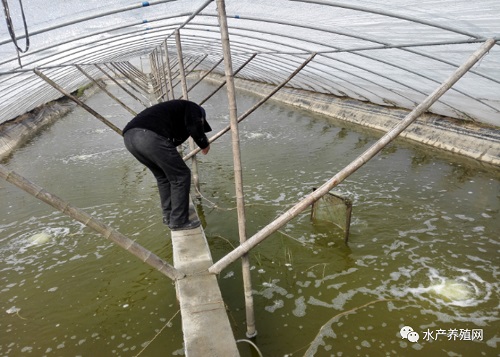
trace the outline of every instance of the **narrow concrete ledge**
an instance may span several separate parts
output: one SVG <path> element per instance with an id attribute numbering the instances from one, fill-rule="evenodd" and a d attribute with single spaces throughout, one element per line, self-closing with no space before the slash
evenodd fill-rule
<path id="1" fill-rule="evenodd" d="M 211 255 L 203 229 L 201 227 L 190 230 L 172 232 L 173 258 L 175 268 L 186 274 L 185 278 L 176 281 L 176 290 L 181 310 L 185 355 L 193 357 L 231 357 L 239 355 L 232 329 L 228 318 L 216 276 L 209 273 L 207 269 L 213 264 Z M 196 217 L 195 209 L 191 207 L 191 219 Z"/>

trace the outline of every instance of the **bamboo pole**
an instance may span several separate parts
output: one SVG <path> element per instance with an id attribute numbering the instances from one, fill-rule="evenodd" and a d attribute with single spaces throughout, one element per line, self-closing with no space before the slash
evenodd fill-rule
<path id="1" fill-rule="evenodd" d="M 240 257 L 244 255 L 292 219 L 297 216 L 308 207 L 357 170 L 377 154 L 381 150 L 392 141 L 406 128 L 421 115 L 449 89 L 480 59 L 495 45 L 495 39 L 488 39 L 485 43 L 468 58 L 460 67 L 420 104 L 408 114 L 405 118 L 362 154 L 315 191 L 306 197 L 261 230 L 244 243 L 239 246 L 218 261 L 209 268 L 209 272 L 217 274 Z"/>
<path id="2" fill-rule="evenodd" d="M 194 88 L 219 65 L 224 59 L 223 57 L 218 61 L 217 61 L 215 65 L 208 71 L 203 75 L 192 85 L 190 87 L 188 90 L 189 93 L 193 88 Z M 205 57 L 206 59 L 206 56 Z"/>
<path id="3" fill-rule="evenodd" d="M 113 63 L 104 63 L 105 66 L 117 77 L 123 76 L 124 80 L 124 81 L 130 88 L 136 92 L 141 94 L 142 95 L 140 91 L 138 90 L 128 82 L 127 81 L 128 77 L 124 75 L 119 71 L 117 70 L 115 66 L 113 66 Z"/>
<path id="4" fill-rule="evenodd" d="M 155 98 L 159 97 L 158 96 L 160 83 L 159 84 L 157 73 L 158 72 L 155 59 L 154 58 L 154 52 L 152 52 L 149 57 L 151 72 L 153 89 L 153 93 Z"/>
<path id="5" fill-rule="evenodd" d="M 175 34 L 176 48 L 177 46 L 178 66 L 182 84 L 183 100 L 189 100 L 188 96 L 187 83 L 185 73 L 183 57 L 181 41 L 180 36 L 180 31 L 176 30 Z M 191 169 L 193 178 L 193 182 L 196 189 L 195 197 L 200 198 L 200 186 L 198 169 L 198 165 L 196 156 L 193 156 L 191 161 L 192 167 Z M 188 141 L 190 149 L 192 152 L 195 148 L 194 140 L 190 137 Z"/>
<path id="6" fill-rule="evenodd" d="M 168 53 L 167 42 L 167 40 L 165 40 L 165 57 L 167 69 L 168 81 L 169 88 L 171 95 L 172 99 L 175 99 L 175 96 L 172 81 L 172 74 L 170 65 L 170 61 Z"/>
<path id="7" fill-rule="evenodd" d="M 159 97 L 162 101 L 165 96 L 167 87 L 166 86 L 164 81 L 164 77 L 163 75 L 164 71 L 162 63 L 161 52 L 161 48 L 159 49 L 155 49 L 154 54 L 155 52 L 155 58 L 157 69 L 157 73 L 159 84 Z M 164 90 L 165 87 L 165 92 Z"/>
<path id="8" fill-rule="evenodd" d="M 202 11 L 209 5 L 211 4 L 213 0 L 207 0 L 193 12 L 190 15 L 180 26 L 174 31 L 177 31 L 184 27 Z M 166 37 L 171 37 L 172 34 L 171 34 Z"/>
<path id="9" fill-rule="evenodd" d="M 77 98 L 65 90 L 60 86 L 50 79 L 37 69 L 34 69 L 35 74 L 36 74 L 57 90 L 75 102 L 109 127 L 116 132 L 121 135 L 123 135 L 121 130 L 101 115 Z"/>
<path id="10" fill-rule="evenodd" d="M 89 79 L 95 84 L 104 92 L 130 113 L 134 116 L 138 114 L 130 108 L 124 103 L 110 92 L 108 91 L 106 87 L 102 85 L 96 80 L 87 72 L 80 67 L 82 66 L 76 65 L 75 66 L 76 68 Z"/>
<path id="11" fill-rule="evenodd" d="M 132 80 L 143 90 L 141 91 L 147 92 L 148 90 L 148 83 L 147 81 L 143 81 L 143 78 L 134 74 L 135 71 L 131 69 L 132 67 L 136 70 L 137 69 L 129 64 L 131 63 L 125 62 L 116 62 L 116 65 L 120 67 L 122 69 L 123 73 L 127 74 L 130 78 Z"/>
<path id="12" fill-rule="evenodd" d="M 119 72 L 126 78 L 143 90 L 144 90 L 140 83 L 136 82 L 137 81 L 126 72 L 122 69 L 115 63 L 114 62 L 110 62 L 110 65 L 116 69 Z M 140 93 L 142 92 L 136 88 L 129 83 L 129 86 L 136 91 Z"/>
<path id="13" fill-rule="evenodd" d="M 188 100 L 187 85 L 185 71 L 183 54 L 181 40 L 180 35 L 180 31 L 176 29 L 175 34 L 175 38 L 177 54 L 177 59 L 178 71 L 179 73 L 182 92 L 183 92 L 182 99 L 187 100 Z"/>
<path id="14" fill-rule="evenodd" d="M 224 80 L 215 90 L 199 103 L 201 105 L 202 105 L 207 101 L 214 95 L 226 84 L 227 80 Z M 237 73 L 241 70 L 252 60 L 256 57 L 257 53 L 255 53 L 246 61 L 235 71 L 233 75 L 236 76 Z"/>
<path id="15" fill-rule="evenodd" d="M 101 67 L 97 64 L 93 64 L 103 73 L 111 80 L 129 95 L 135 99 L 136 100 L 140 102 L 143 106 L 147 107 L 148 105 L 144 103 L 141 99 L 136 96 L 123 86 L 114 78 Z"/>
<path id="16" fill-rule="evenodd" d="M 128 62 L 114 62 L 118 65 L 119 65 L 123 72 L 127 74 L 131 77 L 135 79 L 140 87 L 144 90 L 142 91 L 147 91 L 148 85 L 148 81 L 144 79 L 144 74 L 142 75 L 138 75 L 138 71 L 140 73 L 137 69 Z"/>
<path id="17" fill-rule="evenodd" d="M 299 73 L 302 68 L 303 68 L 315 57 L 316 53 L 314 53 L 304 62 L 288 77 L 275 88 L 265 97 L 244 113 L 238 118 L 238 123 L 245 119 L 247 117 L 270 98 L 278 91 L 290 81 L 295 75 Z M 213 142 L 230 130 L 230 126 L 228 125 L 210 138 L 209 139 L 209 143 Z M 187 154 L 183 159 L 187 160 L 201 151 L 198 147 L 197 149 Z"/>
<path id="18" fill-rule="evenodd" d="M 137 90 L 135 91 L 142 92 L 148 92 L 148 86 L 147 82 L 143 82 L 140 77 L 135 77 L 132 72 L 128 70 L 127 66 L 126 66 L 121 62 L 109 62 L 110 64 L 126 78 L 127 78 L 132 82 L 138 86 L 140 90 L 135 89 Z"/>
<path id="19" fill-rule="evenodd" d="M 0 165 L 0 177 L 11 183 L 40 200 L 52 206 L 61 212 L 82 223 L 86 226 L 94 230 L 123 248 L 171 279 L 175 280 L 183 278 L 183 274 L 154 254 L 122 234 L 103 223 L 93 218 L 85 212 L 63 200 L 57 196 L 48 192 L 12 170 L 7 169 L 4 165 Z"/>
<path id="20" fill-rule="evenodd" d="M 158 53 L 160 59 L 161 65 L 161 70 L 162 68 L 161 74 L 165 90 L 163 94 L 162 93 L 162 98 L 166 97 L 167 100 L 169 100 L 168 88 L 166 70 L 162 52 L 162 46 L 161 44 Z"/>
<path id="21" fill-rule="evenodd" d="M 123 66 L 127 68 L 129 68 L 129 72 L 137 78 L 142 82 L 143 82 L 144 86 L 147 87 L 148 82 L 144 73 L 127 61 L 128 62 L 123 62 Z"/>
<path id="22" fill-rule="evenodd" d="M 237 206 L 238 224 L 238 228 L 240 244 L 245 243 L 247 239 L 246 232 L 246 223 L 242 168 L 240 147 L 236 98 L 230 44 L 225 5 L 225 0 L 217 0 L 216 2 L 224 59 L 226 80 L 227 82 L 227 93 L 229 105 L 230 126 L 232 135 L 232 144 L 235 186 Z M 255 337 L 257 333 L 255 325 L 255 318 L 250 269 L 250 262 L 248 252 L 241 256 L 243 282 L 244 284 L 244 293 L 246 312 L 246 321 L 247 327 L 246 336 L 249 338 Z"/>
<path id="23" fill-rule="evenodd" d="M 155 50 L 154 52 L 154 56 L 156 72 L 156 76 L 158 84 L 158 93 L 160 98 L 163 98 L 163 82 L 161 76 L 161 65 L 160 60 L 158 54 L 158 50 Z"/>
<path id="24" fill-rule="evenodd" d="M 197 67 L 208 57 L 208 54 L 204 54 L 200 60 L 190 69 L 188 69 L 186 76 L 187 77 L 193 72 L 194 72 Z M 196 84 L 189 88 L 188 91 L 189 93 L 191 90 L 197 83 Z M 193 59 L 192 62 L 194 63 L 196 60 L 197 59 Z M 188 67 L 192 64 L 190 64 L 186 66 L 186 68 L 190 68 Z"/>
<path id="25" fill-rule="evenodd" d="M 183 68 L 187 69 L 194 63 L 195 59 L 188 59 L 184 64 Z M 186 70 L 184 71 L 185 75 L 183 75 L 187 78 L 192 72 L 200 63 L 200 62 L 193 67 L 195 68 L 188 70 L 190 71 L 186 73 Z M 181 88 L 182 86 L 182 80 L 180 79 L 173 85 L 174 89 L 177 85 L 181 84 Z M 180 78 L 180 74 L 178 73 L 174 76 L 174 80 L 175 79 L 179 76 Z M 188 93 L 190 90 L 189 88 Z"/>

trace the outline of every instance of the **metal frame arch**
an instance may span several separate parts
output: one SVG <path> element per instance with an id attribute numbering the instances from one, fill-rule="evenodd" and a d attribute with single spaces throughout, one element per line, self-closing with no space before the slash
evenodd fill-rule
<path id="1" fill-rule="evenodd" d="M 415 103 L 415 102 L 398 92 L 393 91 L 391 88 L 383 86 L 378 83 L 360 76 L 353 73 L 349 72 L 349 75 L 352 76 L 357 77 L 365 81 L 367 81 L 395 94 L 402 97 L 406 100 Z M 360 86 L 353 83 L 348 82 L 345 78 L 338 77 L 331 73 L 327 73 L 327 75 L 338 78 L 349 83 L 353 86 L 360 88 L 380 98 L 384 103 L 388 104 L 385 98 L 366 89 Z M 352 92 L 363 100 L 370 101 L 365 96 L 358 93 L 352 88 L 348 89 L 344 86 L 343 86 L 348 92 Z M 261 50 L 260 55 L 279 55 L 284 53 L 270 52 L 262 52 Z M 373 74 L 377 76 L 381 76 L 388 80 L 394 81 L 393 79 L 382 75 L 378 73 L 373 72 Z M 367 69 L 359 66 L 353 66 L 353 67 L 363 70 Z M 314 88 L 306 84 L 305 86 L 309 88 L 314 90 Z M 322 64 L 332 68 L 336 68 L 330 65 Z M 412 86 L 407 88 L 413 90 Z M 299 77 L 302 75 L 300 74 L 295 77 Z M 239 42 L 233 40 L 233 43 Z M 326 90 L 326 92 L 331 92 L 330 90 Z M 341 62 L 343 63 L 350 64 L 347 62 Z M 273 43 L 271 40 L 267 42 Z M 307 71 L 307 68 L 303 70 L 303 71 Z M 340 85 L 339 82 L 335 84 Z M 310 65 L 314 65 L 314 62 Z M 324 87 L 321 84 L 320 87 Z M 310 80 L 312 78 L 307 78 Z M 296 81 L 296 78 L 293 79 Z M 265 78 L 269 79 L 268 77 Z M 276 84 L 276 82 L 273 83 Z"/>
<path id="2" fill-rule="evenodd" d="M 317 0 L 287 0 L 291 2 L 296 2 L 311 3 L 326 6 L 330 6 L 348 9 L 350 10 L 357 11 L 365 12 L 398 19 L 420 24 L 441 29 L 442 30 L 448 31 L 465 36 L 472 37 L 477 39 L 483 37 L 475 34 L 457 29 L 447 26 L 443 26 L 437 23 L 430 21 L 420 19 L 415 17 L 398 14 L 397 13 L 359 6 L 338 2 L 333 1 Z"/>
<path id="3" fill-rule="evenodd" d="M 344 88 L 348 91 L 355 93 L 355 95 L 359 97 L 363 100 L 369 100 L 363 95 L 362 95 L 351 88 L 351 89 Z M 278 53 L 272 52 L 271 53 L 259 51 L 258 53 L 262 55 L 268 55 L 270 56 L 279 55 L 282 53 Z M 316 84 L 326 92 L 330 92 L 331 94 L 331 90 L 330 90 L 325 87 L 324 88 L 324 83 L 319 82 Z M 317 89 L 312 86 L 308 85 L 308 83 L 307 82 L 302 85 L 302 88 L 308 88 L 308 90 L 313 90 Z M 272 66 L 272 68 L 282 68 L 283 66 L 283 60 L 281 60 L 279 66 Z M 295 83 L 299 80 L 296 78 L 301 76 L 300 72 L 293 80 Z M 268 82 L 272 77 L 266 76 L 263 81 L 264 81 L 264 83 L 266 78 Z M 236 43 L 240 43 L 240 41 L 232 40 L 233 44 Z M 279 83 L 280 79 L 279 79 L 274 82 L 270 82 L 275 84 Z M 242 42 L 242 46 L 247 47 L 246 42 Z M 267 41 L 267 43 L 274 43 L 274 41 Z M 271 74 L 272 73 L 277 73 L 277 71 L 272 70 Z M 186 43 L 186 35 L 184 35 L 184 40 Z M 262 74 L 261 76 L 256 77 L 259 78 L 263 78 Z M 269 66 L 269 62 L 266 62 L 267 66 Z M 314 61 L 310 65 L 310 66 L 314 65 Z M 302 70 L 307 72 L 307 68 Z M 312 78 L 308 78 L 309 82 Z M 379 96 L 373 93 L 372 93 L 373 95 L 377 96 Z M 331 75 L 331 72 L 326 74 Z M 356 85 L 351 83 L 351 85 L 357 86 Z M 262 45 L 258 47 L 262 47 L 265 45 Z M 385 98 L 379 97 L 383 100 Z M 256 63 L 259 61 L 253 61 Z M 246 69 L 250 71 L 250 68 Z M 199 46 L 195 46 L 196 48 Z M 291 67 L 295 67 L 295 65 Z M 345 82 L 345 79 L 341 79 L 344 80 Z M 368 90 L 363 89 L 366 91 Z M 264 68 L 266 67 L 265 65 Z M 300 85 L 299 88 L 301 87 Z"/>
<path id="4" fill-rule="evenodd" d="M 370 82 L 387 90 L 392 92 L 397 95 L 402 97 L 406 100 L 408 100 L 416 104 L 415 102 L 405 97 L 401 94 L 397 92 L 394 92 L 391 88 L 379 85 L 380 84 L 355 74 L 351 72 L 347 72 L 354 77 L 358 77 L 363 80 Z M 353 83 L 350 84 L 369 92 L 383 100 L 386 104 L 385 98 L 382 97 L 372 92 Z M 284 54 L 279 52 L 269 52 L 271 53 L 264 52 L 259 53 L 262 55 L 270 54 L 268 55 L 277 54 Z M 280 37 L 284 37 L 294 39 L 299 39 L 299 38 L 292 36 L 279 35 Z M 341 78 L 332 74 L 332 73 L 325 72 L 327 75 L 341 79 Z M 286 43 L 286 46 L 294 48 L 299 48 L 296 46 L 292 46 Z M 331 68 L 335 68 L 333 65 L 322 64 Z M 280 43 L 276 41 L 267 40 L 267 42 L 274 43 Z M 256 38 L 258 37 L 250 36 L 246 35 L 245 38 Z M 368 99 L 358 93 L 357 95 L 363 98 L 368 101 Z M 259 31 L 259 33 L 269 33 L 271 32 L 265 31 Z M 325 48 L 330 46 L 322 44 Z M 300 73 L 295 77 L 300 77 L 301 75 Z M 391 80 L 389 77 L 385 77 L 386 79 Z M 374 73 L 372 74 L 379 75 L 378 73 Z M 310 66 L 314 65 L 314 61 Z M 314 42 L 313 40 L 308 42 Z M 319 54 L 323 54 L 320 51 Z M 361 68 L 360 66 L 355 68 Z M 308 71 L 305 68 L 304 71 Z M 350 91 L 356 92 L 350 89 Z M 249 31 L 251 30 L 245 29 Z M 346 79 L 342 79 L 344 81 Z M 299 55 L 299 53 L 296 54 Z M 329 92 L 329 90 L 326 91 Z"/>
<path id="5" fill-rule="evenodd" d="M 295 24 L 288 22 L 280 21 L 276 21 L 267 19 L 251 17 L 238 17 L 238 20 L 245 20 L 258 21 L 270 23 L 281 24 L 289 26 L 305 27 L 305 28 L 328 32 L 356 38 L 364 40 L 369 42 L 376 43 L 383 45 L 387 45 L 379 40 L 370 39 L 367 37 L 350 34 L 342 32 L 334 31 L 328 29 L 315 26 L 307 26 L 300 24 Z M 432 79 L 410 70 L 393 64 L 385 61 L 381 62 L 381 60 L 373 58 L 369 56 L 366 58 L 386 64 L 394 67 L 409 73 L 425 78 L 434 82 L 437 83 L 439 82 Z M 472 99 L 498 112 L 498 109 L 491 106 L 478 100 L 473 97 L 469 97 Z M 416 92 L 422 93 L 417 89 L 412 87 L 407 84 L 404 85 Z M 338 50 L 334 52 L 350 52 L 353 50 Z M 372 74 L 385 77 L 379 73 L 371 72 Z M 430 58 L 426 54 L 418 53 L 419 55 Z M 447 105 L 454 111 L 459 110 L 449 105 Z M 451 89 L 452 90 L 457 91 L 456 87 Z M 391 79 L 389 78 L 385 76 L 386 79 Z M 368 71 L 365 67 L 363 69 Z M 442 103 L 444 101 L 439 101 Z M 404 48 L 401 50 L 405 50 Z"/>

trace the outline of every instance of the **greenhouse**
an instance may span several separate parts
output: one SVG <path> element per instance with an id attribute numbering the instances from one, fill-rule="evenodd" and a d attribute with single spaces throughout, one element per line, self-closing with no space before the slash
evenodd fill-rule
<path id="1" fill-rule="evenodd" d="M 345 356 L 494 355 L 500 344 L 498 306 L 498 253 L 500 216 L 500 2 L 492 0 L 468 1 L 430 1 L 228 0 L 89 1 L 3 0 L 4 19 L 0 41 L 0 184 L 1 356 L 39 355 L 152 356 Z M 192 173 L 190 214 L 201 221 L 201 228 L 172 232 L 163 222 L 155 177 L 124 148 L 123 128 L 146 107 L 176 99 L 190 100 L 203 107 L 213 132 L 207 133 L 211 149 L 207 155 L 190 140 L 179 151 Z"/>

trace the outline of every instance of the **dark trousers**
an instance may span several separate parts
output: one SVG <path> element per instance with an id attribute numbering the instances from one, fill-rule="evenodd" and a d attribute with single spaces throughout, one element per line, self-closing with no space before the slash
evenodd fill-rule
<path id="1" fill-rule="evenodd" d="M 171 225 L 182 225 L 188 221 L 189 213 L 189 196 L 191 180 L 191 171 L 185 163 L 174 144 L 167 139 L 147 129 L 134 128 L 127 131 L 124 135 L 124 140 L 127 150 L 139 161 L 151 170 L 157 181 L 163 214 L 167 221 Z"/>

